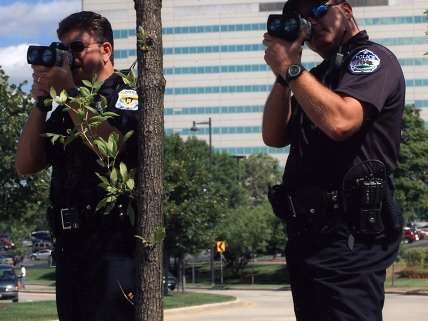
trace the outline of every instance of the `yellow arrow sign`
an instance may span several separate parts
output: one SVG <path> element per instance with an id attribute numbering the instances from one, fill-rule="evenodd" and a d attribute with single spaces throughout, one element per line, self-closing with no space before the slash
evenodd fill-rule
<path id="1" fill-rule="evenodd" d="M 218 253 L 222 253 L 225 252 L 226 248 L 226 242 L 224 241 L 216 241 L 216 250 Z"/>

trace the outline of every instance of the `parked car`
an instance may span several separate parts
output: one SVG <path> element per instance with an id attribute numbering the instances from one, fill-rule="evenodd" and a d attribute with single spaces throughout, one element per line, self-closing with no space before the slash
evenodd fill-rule
<path id="1" fill-rule="evenodd" d="M 419 236 L 414 233 L 411 228 L 407 227 L 406 226 L 403 230 L 403 232 L 402 239 L 404 243 L 411 243 L 417 240 L 419 240 Z"/>
<path id="2" fill-rule="evenodd" d="M 167 286 L 170 291 L 173 291 L 176 287 L 177 282 L 176 278 L 172 273 L 168 272 L 167 279 Z M 165 275 L 163 278 L 163 283 L 165 283 Z"/>
<path id="3" fill-rule="evenodd" d="M 1 238 L 0 239 L 0 247 L 1 247 L 5 250 L 9 250 L 15 248 L 15 245 L 10 239 L 3 237 Z"/>
<path id="4" fill-rule="evenodd" d="M 1 264 L 0 267 L 0 299 L 8 299 L 14 302 L 18 302 L 18 279 L 14 270 L 13 266 Z"/>
<path id="5" fill-rule="evenodd" d="M 6 255 L 0 255 L 0 264 L 14 265 L 14 261 L 13 257 Z"/>
<path id="6" fill-rule="evenodd" d="M 428 236 L 426 232 L 420 229 L 415 229 L 414 233 L 417 235 L 419 240 L 423 240 L 424 238 Z"/>
<path id="7" fill-rule="evenodd" d="M 51 256 L 52 250 L 48 249 L 42 249 L 44 250 L 40 250 L 31 254 L 30 258 L 33 260 L 48 260 Z"/>

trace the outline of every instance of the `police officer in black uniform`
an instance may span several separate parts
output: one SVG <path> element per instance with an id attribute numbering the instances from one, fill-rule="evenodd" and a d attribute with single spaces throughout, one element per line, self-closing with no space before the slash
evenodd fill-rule
<path id="1" fill-rule="evenodd" d="M 105 194 L 95 173 L 105 174 L 105 169 L 98 164 L 96 152 L 79 137 L 66 146 L 57 141 L 53 144 L 42 133 L 55 133 L 66 135 L 67 131 L 79 125 L 79 120 L 72 111 L 65 110 L 63 105 L 58 107 L 48 114 L 43 104 L 38 103 L 32 111 L 18 144 L 16 159 L 17 174 L 30 175 L 52 165 L 52 176 L 50 194 L 51 207 L 48 214 L 56 243 L 55 247 L 57 304 L 59 319 L 63 321 L 114 321 L 133 320 L 134 314 L 132 299 L 134 272 L 134 227 L 126 212 L 129 202 L 128 195 L 120 197 L 109 214 L 94 210 Z M 107 19 L 96 13 L 84 11 L 70 15 L 60 22 L 57 32 L 59 40 L 71 51 L 74 62 L 65 61 L 62 66 L 46 67 L 32 65 L 34 82 L 31 93 L 36 100 L 48 95 L 52 85 L 58 93 L 64 88 L 71 95 L 76 94 L 76 86 L 82 86 L 82 80 L 91 80 L 95 75 L 103 84 L 99 91 L 99 97 L 104 96 L 107 100 L 107 110 L 119 114 L 93 130 L 93 135 L 107 139 L 111 133 L 116 132 L 122 137 L 130 130 L 136 130 L 138 103 L 135 91 L 127 87 L 113 69 L 113 34 L 111 26 Z M 121 149 L 118 162 L 123 161 L 130 169 L 136 166 L 137 152 L 135 133 Z"/>
<path id="2" fill-rule="evenodd" d="M 381 321 L 384 301 L 384 285 L 386 269 L 396 258 L 400 240 L 402 223 L 401 214 L 394 199 L 392 173 L 398 163 L 401 122 L 405 99 L 405 82 L 401 68 L 395 56 L 386 48 L 369 40 L 367 33 L 358 29 L 351 6 L 347 1 L 335 1 L 289 0 L 284 10 L 293 10 L 312 23 L 312 35 L 306 45 L 325 60 L 309 72 L 301 64 L 302 45 L 305 37 L 303 32 L 295 42 L 290 42 L 265 34 L 264 41 L 266 47 L 265 60 L 277 77 L 266 104 L 263 119 L 263 139 L 267 145 L 275 147 L 290 146 L 290 152 L 286 165 L 282 184 L 271 189 L 269 195 L 275 213 L 285 220 L 289 237 L 286 253 L 296 317 L 300 321 Z"/>

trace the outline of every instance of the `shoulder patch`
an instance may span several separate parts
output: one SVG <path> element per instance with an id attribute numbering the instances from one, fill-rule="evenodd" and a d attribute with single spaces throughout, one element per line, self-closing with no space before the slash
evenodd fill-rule
<path id="1" fill-rule="evenodd" d="M 363 49 L 356 53 L 351 60 L 348 68 L 351 73 L 356 74 L 365 74 L 372 73 L 377 70 L 381 62 L 380 58 L 376 54 L 371 51 L 367 49 Z"/>
<path id="2" fill-rule="evenodd" d="M 115 106 L 117 109 L 134 111 L 138 110 L 138 95 L 136 91 L 131 89 L 122 89 L 118 94 L 118 99 L 116 102 Z"/>

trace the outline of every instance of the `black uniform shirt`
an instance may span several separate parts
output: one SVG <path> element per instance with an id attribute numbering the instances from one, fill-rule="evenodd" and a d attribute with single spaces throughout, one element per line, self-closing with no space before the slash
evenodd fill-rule
<path id="1" fill-rule="evenodd" d="M 388 171 L 394 170 L 398 162 L 402 114 L 405 101 L 405 82 L 401 67 L 395 56 L 386 48 L 380 45 L 369 41 L 366 32 L 362 31 L 353 37 L 344 47 L 344 62 L 336 67 L 335 59 L 326 60 L 310 71 L 318 80 L 338 94 L 355 98 L 363 105 L 364 118 L 363 125 L 357 133 L 343 142 L 334 141 L 313 124 L 293 96 L 292 101 L 292 115 L 287 131 L 291 141 L 291 147 L 284 174 L 284 182 L 291 188 L 307 185 L 314 185 L 322 187 L 339 187 L 347 170 L 359 161 L 371 159 L 378 159 L 385 163 Z"/>
<path id="2" fill-rule="evenodd" d="M 47 158 L 52 167 L 52 174 L 50 196 L 53 207 L 57 209 L 66 208 L 76 208 L 80 210 L 85 207 L 94 209 L 97 204 L 105 195 L 104 190 L 97 185 L 101 182 L 95 173 L 105 174 L 105 169 L 98 164 L 96 154 L 78 137 L 66 146 L 58 142 L 52 144 L 47 138 L 46 145 Z M 99 91 L 107 100 L 108 104 L 107 110 L 116 113 L 118 117 L 111 118 L 107 121 L 123 134 L 133 129 L 134 133 L 119 156 L 118 165 L 121 160 L 130 168 L 135 167 L 137 159 L 137 140 L 136 136 L 137 122 L 138 99 L 135 100 L 136 92 L 128 88 L 123 82 L 120 76 L 114 74 L 105 80 Z M 52 114 L 46 123 L 46 133 L 59 133 L 65 135 L 74 125 L 68 113 L 63 106 L 59 106 Z"/>

